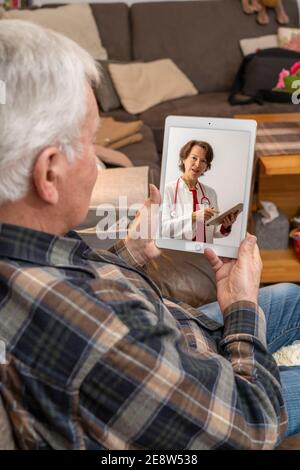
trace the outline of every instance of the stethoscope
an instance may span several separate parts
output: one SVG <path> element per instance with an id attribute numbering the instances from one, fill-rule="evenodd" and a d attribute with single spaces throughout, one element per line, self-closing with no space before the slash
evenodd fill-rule
<path id="1" fill-rule="evenodd" d="M 198 180 L 198 183 L 200 187 L 202 195 L 201 199 L 200 204 L 204 206 L 204 208 L 209 208 L 210 206 L 210 201 L 208 197 L 206 197 L 204 190 L 200 182 Z M 181 177 L 179 177 L 176 184 L 174 199 L 174 208 L 175 209 L 177 202 L 177 200 L 178 188 Z M 176 212 L 177 211 L 173 210 L 170 215 L 171 215 L 172 218 L 176 217 Z"/>

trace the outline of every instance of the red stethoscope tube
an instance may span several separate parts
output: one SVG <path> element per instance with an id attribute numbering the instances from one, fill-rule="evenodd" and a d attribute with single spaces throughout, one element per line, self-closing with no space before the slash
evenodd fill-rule
<path id="1" fill-rule="evenodd" d="M 206 205 L 204 206 L 210 207 L 210 202 L 208 198 L 206 197 L 202 186 L 200 182 L 198 180 L 198 183 L 200 187 L 202 195 L 202 197 L 200 203 L 201 204 Z M 179 177 L 177 181 L 176 186 L 174 198 L 174 210 L 175 208 L 177 203 L 177 199 L 179 180 L 180 182 L 181 177 Z"/>

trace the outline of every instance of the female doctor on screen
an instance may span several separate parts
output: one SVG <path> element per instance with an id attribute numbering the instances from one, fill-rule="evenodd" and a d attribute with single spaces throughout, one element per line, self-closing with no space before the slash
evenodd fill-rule
<path id="1" fill-rule="evenodd" d="M 211 163 L 213 159 L 213 150 L 210 144 L 206 142 L 194 140 L 190 140 L 180 149 L 180 157 L 179 168 L 183 174 L 177 180 L 167 184 L 165 188 L 162 212 L 162 237 L 167 238 L 184 239 L 209 243 L 213 243 L 213 238 L 219 238 L 228 236 L 230 234 L 232 225 L 236 219 L 236 214 L 231 214 L 226 217 L 219 226 L 208 226 L 204 223 L 210 218 L 218 213 L 218 205 L 216 193 L 214 189 L 200 182 L 200 178 L 205 172 L 211 168 Z"/>

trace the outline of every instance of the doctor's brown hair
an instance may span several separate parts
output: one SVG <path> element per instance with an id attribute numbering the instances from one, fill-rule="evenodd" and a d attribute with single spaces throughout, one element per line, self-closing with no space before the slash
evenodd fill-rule
<path id="1" fill-rule="evenodd" d="M 209 170 L 211 167 L 211 163 L 214 157 L 213 150 L 210 144 L 204 141 L 192 140 L 190 140 L 181 148 L 179 156 L 180 156 L 179 167 L 180 171 L 184 172 L 185 171 L 184 162 L 189 155 L 193 146 L 198 146 L 206 151 L 206 153 L 205 157 L 207 162 L 207 166 L 206 170 Z"/>

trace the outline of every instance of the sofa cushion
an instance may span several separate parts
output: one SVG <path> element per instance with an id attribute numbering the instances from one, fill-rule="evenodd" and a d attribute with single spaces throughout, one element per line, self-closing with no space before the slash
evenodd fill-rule
<path id="1" fill-rule="evenodd" d="M 161 102 L 168 100 L 185 96 L 191 96 L 197 94 L 197 90 L 192 83 L 176 65 L 169 59 L 163 59 L 146 63 L 135 63 L 124 64 L 110 63 L 108 66 L 114 84 L 119 96 L 121 102 L 126 111 L 134 114 L 139 113 Z"/>
<path id="2" fill-rule="evenodd" d="M 274 48 L 278 47 L 278 39 L 276 34 L 272 34 L 274 35 L 264 35 L 259 37 L 253 38 L 245 38 L 240 40 L 240 45 L 242 52 L 244 56 L 257 52 L 258 50 L 270 48 Z"/>
<path id="3" fill-rule="evenodd" d="M 165 57 L 171 58 L 185 74 L 189 77 L 200 92 L 224 91 L 230 89 L 242 59 L 242 55 L 239 44 L 239 39 L 255 37 L 262 35 L 262 26 L 255 22 L 255 16 L 244 15 L 239 1 L 225 0 L 221 1 L 204 1 L 198 2 L 192 1 L 136 3 L 131 7 L 131 12 L 133 47 L 133 60 L 149 61 Z M 285 8 L 291 19 L 290 26 L 298 27 L 298 16 L 297 3 L 293 0 L 285 0 Z M 263 27 L 263 34 L 276 34 L 278 26 L 272 14 L 270 23 Z"/>
<path id="4" fill-rule="evenodd" d="M 293 28 L 281 27 L 279 28 L 278 29 L 278 37 L 279 47 L 280 47 L 300 52 L 300 29 L 298 28 Z"/>
<path id="5" fill-rule="evenodd" d="M 110 112 L 103 112 L 100 108 L 100 115 L 103 116 L 109 116 L 113 117 L 118 121 L 122 121 L 127 122 L 134 121 L 138 119 L 139 119 L 138 115 L 131 114 L 126 112 L 123 108 L 119 108 L 119 109 L 108 111 Z"/>
<path id="6" fill-rule="evenodd" d="M 109 59 L 124 61 L 128 61 L 132 59 L 131 48 L 130 21 L 129 16 L 129 7 L 124 3 L 92 3 L 90 6 L 95 19 L 102 42 L 107 51 Z"/>
<path id="7" fill-rule="evenodd" d="M 46 8 L 29 11 L 30 10 L 13 10 L 3 13 L 2 19 L 17 19 L 31 22 L 63 34 L 76 42 L 87 51 L 96 59 L 107 59 L 107 53 L 101 42 L 99 32 L 91 10 L 90 6 L 86 4 L 80 4 L 76 5 L 68 5 L 55 8 Z"/>
<path id="8" fill-rule="evenodd" d="M 140 117 L 144 123 L 151 127 L 154 133 L 159 152 L 161 152 L 163 140 L 164 121 L 168 115 L 182 115 L 216 117 L 232 117 L 236 114 L 254 114 L 297 112 L 300 106 L 286 103 L 274 103 L 266 102 L 262 105 L 254 104 L 233 106 L 228 103 L 228 92 L 210 93 L 200 94 L 196 96 L 183 98 L 162 103 L 140 114 Z"/>
<path id="9" fill-rule="evenodd" d="M 216 290 L 215 275 L 204 255 L 173 250 L 162 250 L 162 255 L 158 258 L 148 263 L 146 267 L 147 272 L 161 290 L 163 295 L 182 301 L 194 307 L 198 307 L 216 300 Z"/>
<path id="10" fill-rule="evenodd" d="M 98 61 L 101 69 L 101 81 L 99 85 L 94 89 L 95 95 L 101 111 L 107 112 L 121 107 L 121 103 L 112 81 L 110 73 L 108 67 L 110 61 L 106 61 Z"/>

